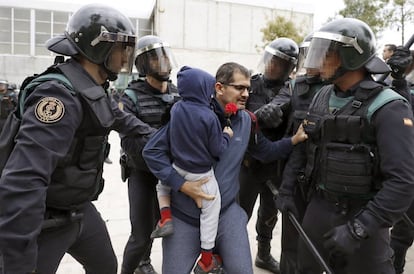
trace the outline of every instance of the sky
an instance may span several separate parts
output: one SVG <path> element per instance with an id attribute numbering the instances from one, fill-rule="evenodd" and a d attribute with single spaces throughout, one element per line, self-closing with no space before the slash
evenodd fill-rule
<path id="1" fill-rule="evenodd" d="M 318 29 L 327 21 L 329 17 L 334 17 L 344 6 L 343 0 L 283 0 L 285 1 L 277 0 L 214 0 L 216 1 L 240 3 L 250 5 L 255 5 L 273 8 L 314 13 L 314 30 Z M 151 13 L 151 10 L 156 0 L 72 0 L 20 0 L 14 4 L 26 5 L 24 4 L 36 1 L 48 3 L 53 2 L 57 3 L 62 2 L 71 3 L 75 6 L 79 6 L 79 4 L 94 3 L 99 2 L 103 4 L 111 5 L 130 16 L 148 17 Z M 384 31 L 382 37 L 377 40 L 377 47 L 381 52 L 383 45 L 389 43 L 393 43 L 397 45 L 401 45 L 401 32 L 395 26 L 394 28 Z M 414 32 L 414 24 L 408 24 L 405 34 L 405 42 L 409 39 Z M 11 0 L 0 0 L 0 4 L 6 4 Z M 175 1 L 173 0 L 164 0 L 167 1 Z"/>

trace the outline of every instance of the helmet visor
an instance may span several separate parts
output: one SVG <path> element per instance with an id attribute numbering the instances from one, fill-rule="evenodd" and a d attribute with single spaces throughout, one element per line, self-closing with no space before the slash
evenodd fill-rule
<path id="1" fill-rule="evenodd" d="M 304 42 L 299 49 L 298 59 L 298 63 L 296 68 L 297 74 L 298 75 L 302 75 L 306 73 L 305 69 L 304 68 L 304 64 L 307 54 L 309 50 L 309 46 L 310 42 Z"/>
<path id="2" fill-rule="evenodd" d="M 267 46 L 258 66 L 258 71 L 264 74 L 265 77 L 270 80 L 279 80 L 283 81 L 287 80 L 290 74 L 293 70 L 296 64 L 297 59 L 287 55 L 280 51 Z"/>
<path id="3" fill-rule="evenodd" d="M 305 61 L 304 66 L 308 71 L 312 69 L 320 71 L 321 78 L 325 79 L 329 79 L 334 76 L 336 72 L 341 65 L 341 61 L 339 53 L 339 49 L 342 45 L 338 42 L 314 37 L 311 42 Z"/>
<path id="4" fill-rule="evenodd" d="M 144 48 L 138 50 L 137 63 L 137 68 L 140 73 L 146 75 L 156 75 L 162 78 L 168 79 L 170 75 L 172 69 L 177 68 L 177 63 L 171 49 L 167 43 L 157 43 L 148 46 Z"/>
<path id="5" fill-rule="evenodd" d="M 127 73 L 131 74 L 132 72 L 134 58 L 135 52 L 135 46 L 128 43 L 115 43 L 111 50 L 105 63 L 105 67 L 110 71 L 116 74 L 120 72 Z"/>

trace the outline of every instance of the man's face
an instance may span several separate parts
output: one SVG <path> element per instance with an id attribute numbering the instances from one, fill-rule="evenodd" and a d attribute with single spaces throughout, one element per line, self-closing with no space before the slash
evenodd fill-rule
<path id="1" fill-rule="evenodd" d="M 113 47 L 111 51 L 110 55 L 107 61 L 107 67 L 111 72 L 118 73 L 122 70 L 127 72 L 129 71 L 131 67 L 134 49 L 132 46 L 128 46 L 127 44 L 123 43 L 116 43 Z"/>
<path id="2" fill-rule="evenodd" d="M 328 51 L 323 62 L 322 67 L 320 70 L 320 74 L 322 79 L 330 79 L 335 73 L 340 66 L 341 65 L 341 61 L 339 55 L 334 51 Z"/>
<path id="3" fill-rule="evenodd" d="M 0 94 L 5 94 L 7 91 L 8 85 L 5 83 L 0 83 Z"/>
<path id="4" fill-rule="evenodd" d="M 166 77 L 170 75 L 172 67 L 168 56 L 164 54 L 162 54 L 158 56 L 150 56 L 149 61 L 150 71 L 154 72 L 161 76 L 165 76 Z"/>
<path id="5" fill-rule="evenodd" d="M 245 109 L 247 100 L 249 96 L 250 84 L 250 78 L 245 76 L 237 71 L 233 75 L 233 83 L 224 83 L 216 82 L 216 97 L 218 101 L 223 107 L 229 103 L 235 103 L 239 109 Z"/>
<path id="6" fill-rule="evenodd" d="M 385 46 L 382 53 L 383 59 L 384 60 L 386 61 L 392 56 L 393 52 L 390 48 L 389 46 Z"/>
<path id="7" fill-rule="evenodd" d="M 284 80 L 289 73 L 291 72 L 289 70 L 288 72 L 290 66 L 288 61 L 282 59 L 275 56 L 273 56 L 268 63 L 265 64 L 264 76 L 268 79 L 271 80 Z"/>

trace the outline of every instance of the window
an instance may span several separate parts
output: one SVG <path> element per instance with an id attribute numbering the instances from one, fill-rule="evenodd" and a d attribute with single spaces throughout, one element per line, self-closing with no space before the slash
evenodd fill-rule
<path id="1" fill-rule="evenodd" d="M 11 8 L 1 7 L 0 8 L 0 54 L 11 54 L 12 52 L 11 44 L 12 36 L 11 18 L 12 10 Z"/>

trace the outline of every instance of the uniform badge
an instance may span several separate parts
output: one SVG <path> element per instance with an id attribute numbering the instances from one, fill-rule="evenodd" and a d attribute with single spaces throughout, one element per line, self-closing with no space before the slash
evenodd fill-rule
<path id="1" fill-rule="evenodd" d="M 35 110 L 35 115 L 38 120 L 44 123 L 54 123 L 60 120 L 64 115 L 65 109 L 63 104 L 59 99 L 52 97 L 45 97 L 40 100 L 37 104 Z"/>

